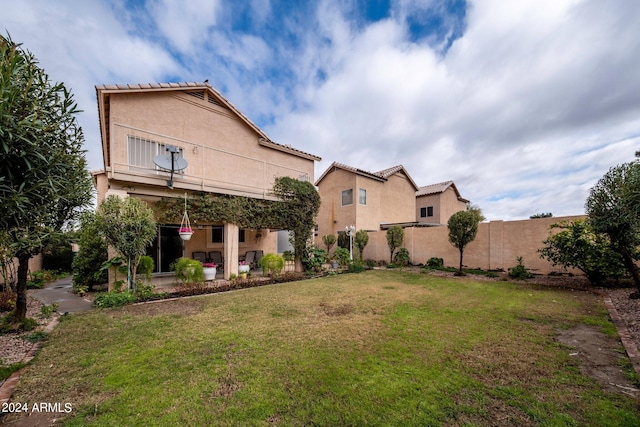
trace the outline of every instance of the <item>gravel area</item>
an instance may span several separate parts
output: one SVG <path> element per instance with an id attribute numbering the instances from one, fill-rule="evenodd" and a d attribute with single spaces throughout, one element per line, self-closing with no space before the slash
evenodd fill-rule
<path id="1" fill-rule="evenodd" d="M 640 351 L 640 299 L 630 299 L 629 296 L 635 289 L 631 288 L 620 288 L 616 289 L 607 289 L 606 292 L 610 297 L 620 316 L 626 324 L 628 331 L 638 350 Z"/>
<path id="2" fill-rule="evenodd" d="M 34 332 L 34 331 L 6 334 L 0 336 L 0 366 L 7 366 L 21 361 L 34 344 L 24 338 Z M 51 319 L 41 317 L 41 308 L 44 304 L 28 295 L 32 292 L 28 290 L 27 309 L 27 316 L 37 320 L 39 325 L 35 331 L 43 329 Z"/>

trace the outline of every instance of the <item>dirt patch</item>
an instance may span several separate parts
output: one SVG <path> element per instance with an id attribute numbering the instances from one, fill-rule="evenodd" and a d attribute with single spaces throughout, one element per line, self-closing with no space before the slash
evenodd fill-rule
<path id="1" fill-rule="evenodd" d="M 635 397 L 640 397 L 640 391 L 626 376 L 624 372 L 619 366 L 619 362 L 624 356 L 621 345 L 619 341 L 606 335 L 600 331 L 598 327 L 580 324 L 576 328 L 561 331 L 557 338 L 559 342 L 570 348 L 569 355 L 580 360 L 580 369 L 582 373 L 593 378 L 605 388 L 611 391 L 625 394 Z"/>

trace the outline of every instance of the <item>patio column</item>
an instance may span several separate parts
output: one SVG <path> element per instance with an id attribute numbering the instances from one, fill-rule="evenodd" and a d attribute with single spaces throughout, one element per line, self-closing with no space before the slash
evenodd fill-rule
<path id="1" fill-rule="evenodd" d="M 224 224 L 224 278 L 228 280 L 232 274 L 238 275 L 238 249 L 239 243 L 238 239 L 239 235 L 239 227 L 235 224 Z"/>

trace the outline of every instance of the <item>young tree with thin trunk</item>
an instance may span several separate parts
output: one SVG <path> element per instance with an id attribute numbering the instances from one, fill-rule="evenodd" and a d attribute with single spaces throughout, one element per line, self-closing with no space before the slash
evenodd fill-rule
<path id="1" fill-rule="evenodd" d="M 460 211 L 454 214 L 449 218 L 448 225 L 449 232 L 448 234 L 450 243 L 459 250 L 459 273 L 462 274 L 464 248 L 475 239 L 478 229 L 479 223 L 485 219 L 479 208 L 468 204 L 466 211 Z"/>
<path id="2" fill-rule="evenodd" d="M 393 261 L 393 256 L 396 249 L 402 245 L 404 238 L 404 231 L 401 226 L 395 225 L 390 227 L 387 231 L 386 235 L 388 246 L 390 250 L 390 263 L 394 262 Z"/>
<path id="3" fill-rule="evenodd" d="M 151 243 L 156 234 L 156 224 L 153 212 L 142 200 L 131 197 L 122 199 L 116 196 L 110 196 L 99 205 L 96 215 L 96 226 L 104 236 L 108 244 L 112 246 L 123 257 L 127 260 L 128 268 L 128 287 L 132 288 L 137 267 L 141 256 L 145 255 L 146 249 Z"/>

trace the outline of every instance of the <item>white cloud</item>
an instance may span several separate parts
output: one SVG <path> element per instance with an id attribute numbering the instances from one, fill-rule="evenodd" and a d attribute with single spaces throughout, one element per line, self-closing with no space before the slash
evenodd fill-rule
<path id="1" fill-rule="evenodd" d="M 335 160 L 373 171 L 403 163 L 419 186 L 454 179 L 463 196 L 478 204 L 490 219 L 525 218 L 534 213 L 551 211 L 556 215 L 581 214 L 590 187 L 613 165 L 631 160 L 640 143 L 640 80 L 636 77 L 640 64 L 640 1 L 603 2 L 598 0 L 520 0 L 516 2 L 471 0 L 464 22 L 444 9 L 440 1 L 393 0 L 389 18 L 366 24 L 351 4 L 334 0 L 285 9 L 267 0 L 251 0 L 251 7 L 217 1 L 152 0 L 133 9 L 130 2 L 76 1 L 54 3 L 40 0 L 24 0 L 3 8 L 0 26 L 34 53 L 54 80 L 65 82 L 73 91 L 81 109 L 91 167 L 100 167 L 101 159 L 94 84 L 201 80 L 208 79 L 275 140 L 324 157 L 316 176 Z M 408 18 L 416 13 L 440 14 L 443 22 L 440 34 L 417 40 L 411 38 Z M 251 28 L 239 27 L 236 14 L 240 12 Z M 463 28 L 462 36 L 446 50 L 450 39 Z"/>
<path id="2" fill-rule="evenodd" d="M 158 31 L 168 40 L 174 48 L 183 53 L 190 54 L 197 54 L 199 48 L 203 46 L 208 38 L 209 30 L 217 24 L 220 2 L 216 0 L 191 0 L 187 1 L 175 0 L 151 0 L 148 6 L 149 12 L 155 20 Z"/>

